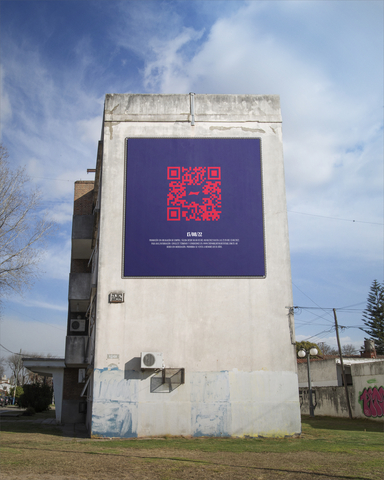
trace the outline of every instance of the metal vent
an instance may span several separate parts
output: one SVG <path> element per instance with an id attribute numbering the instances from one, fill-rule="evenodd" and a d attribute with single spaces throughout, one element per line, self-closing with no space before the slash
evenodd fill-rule
<path id="1" fill-rule="evenodd" d="M 162 353 L 158 352 L 142 352 L 141 355 L 141 368 L 144 369 L 162 369 L 163 367 L 163 360 Z"/>
<path id="2" fill-rule="evenodd" d="M 73 332 L 85 332 L 86 328 L 86 320 L 84 319 L 71 319 L 70 322 L 70 331 Z"/>
<path id="3" fill-rule="evenodd" d="M 156 360 L 154 355 L 151 353 L 147 353 L 143 358 L 143 364 L 147 367 L 152 367 L 155 363 Z"/>

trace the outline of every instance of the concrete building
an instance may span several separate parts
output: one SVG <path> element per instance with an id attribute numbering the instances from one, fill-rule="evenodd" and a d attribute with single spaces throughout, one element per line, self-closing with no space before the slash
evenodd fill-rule
<path id="1" fill-rule="evenodd" d="M 6 376 L 7 375 L 3 375 L 0 379 L 0 392 L 6 394 L 4 395 L 8 395 L 12 386 L 11 382 L 10 381 Z"/>
<path id="2" fill-rule="evenodd" d="M 370 358 L 362 356 L 361 358 L 344 358 L 343 362 L 346 373 L 347 387 L 353 418 L 368 418 L 379 421 L 384 421 L 384 359 L 376 358 Z M 333 358 L 319 359 L 312 359 L 310 363 L 312 394 L 312 400 L 315 407 L 314 412 L 315 416 L 326 416 L 349 417 L 349 412 L 345 389 L 342 378 L 340 359 L 333 355 Z M 306 362 L 299 361 L 298 370 L 301 410 L 302 414 L 309 414 L 309 397 Z"/>
<path id="3" fill-rule="evenodd" d="M 103 122 L 94 182 L 76 182 L 73 223 L 68 325 L 63 383 L 62 422 L 85 422 L 93 436 L 132 437 L 165 435 L 220 436 L 284 436 L 300 433 L 300 410 L 292 306 L 291 279 L 283 161 L 281 114 L 278 96 L 238 95 L 106 95 Z"/>

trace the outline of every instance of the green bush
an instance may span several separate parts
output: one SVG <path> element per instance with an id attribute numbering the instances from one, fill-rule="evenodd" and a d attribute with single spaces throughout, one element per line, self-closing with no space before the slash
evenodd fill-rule
<path id="1" fill-rule="evenodd" d="M 24 387 L 18 386 L 16 387 L 15 404 L 18 405 L 19 400 L 20 396 L 24 393 L 23 388 Z M 12 387 L 10 390 L 10 395 L 13 399 L 15 387 Z"/>
<path id="2" fill-rule="evenodd" d="M 31 416 L 35 414 L 36 412 L 34 408 L 32 407 L 28 407 L 23 414 L 25 416 Z"/>
<path id="3" fill-rule="evenodd" d="M 35 384 L 27 384 L 23 386 L 24 393 L 19 397 L 18 403 L 21 408 L 25 408 L 32 407 L 37 413 L 48 410 L 50 405 L 52 401 L 52 388 L 47 385 Z"/>

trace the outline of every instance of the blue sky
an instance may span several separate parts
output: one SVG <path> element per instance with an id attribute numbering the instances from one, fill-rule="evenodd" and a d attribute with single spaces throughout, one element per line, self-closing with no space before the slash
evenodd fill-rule
<path id="1" fill-rule="evenodd" d="M 1 344 L 12 352 L 24 351 L 64 356 L 73 192 L 74 180 L 93 180 L 86 168 L 94 168 L 105 93 L 186 93 L 279 94 L 281 98 L 294 305 L 302 307 L 295 316 L 297 340 L 311 338 L 335 345 L 332 311 L 323 308 L 338 308 L 338 324 L 348 327 L 341 332 L 342 342 L 362 346 L 364 335 L 357 327 L 362 325 L 361 317 L 372 280 L 383 280 L 383 1 L 233 1 L 207 0 L 153 1 L 75 0 L 10 1 L 0 0 L 1 78 L 1 140 L 7 148 L 14 166 L 25 166 L 32 181 L 43 192 L 43 207 L 59 225 L 57 231 L 44 249 L 40 277 L 23 296 L 11 296 L 4 302 L 1 321 Z M 0 356 L 6 356 L 8 351 L 0 348 Z"/>

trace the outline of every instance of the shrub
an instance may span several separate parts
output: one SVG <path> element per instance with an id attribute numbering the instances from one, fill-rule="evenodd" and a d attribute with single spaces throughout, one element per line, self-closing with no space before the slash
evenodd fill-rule
<path id="1" fill-rule="evenodd" d="M 47 385 L 35 384 L 30 384 L 28 385 L 23 385 L 24 393 L 20 397 L 18 403 L 20 407 L 25 408 L 31 407 L 37 412 L 41 412 L 49 409 L 49 405 L 51 404 L 52 400 L 52 388 Z"/>
<path id="2" fill-rule="evenodd" d="M 28 407 L 23 414 L 25 416 L 31 416 L 35 414 L 36 412 L 34 408 L 32 407 Z"/>
<path id="3" fill-rule="evenodd" d="M 16 389 L 15 400 L 15 404 L 17 404 L 18 406 L 18 402 L 20 397 L 23 393 L 23 387 L 19 386 L 17 386 Z M 10 395 L 13 399 L 15 387 L 12 387 L 10 390 Z"/>

